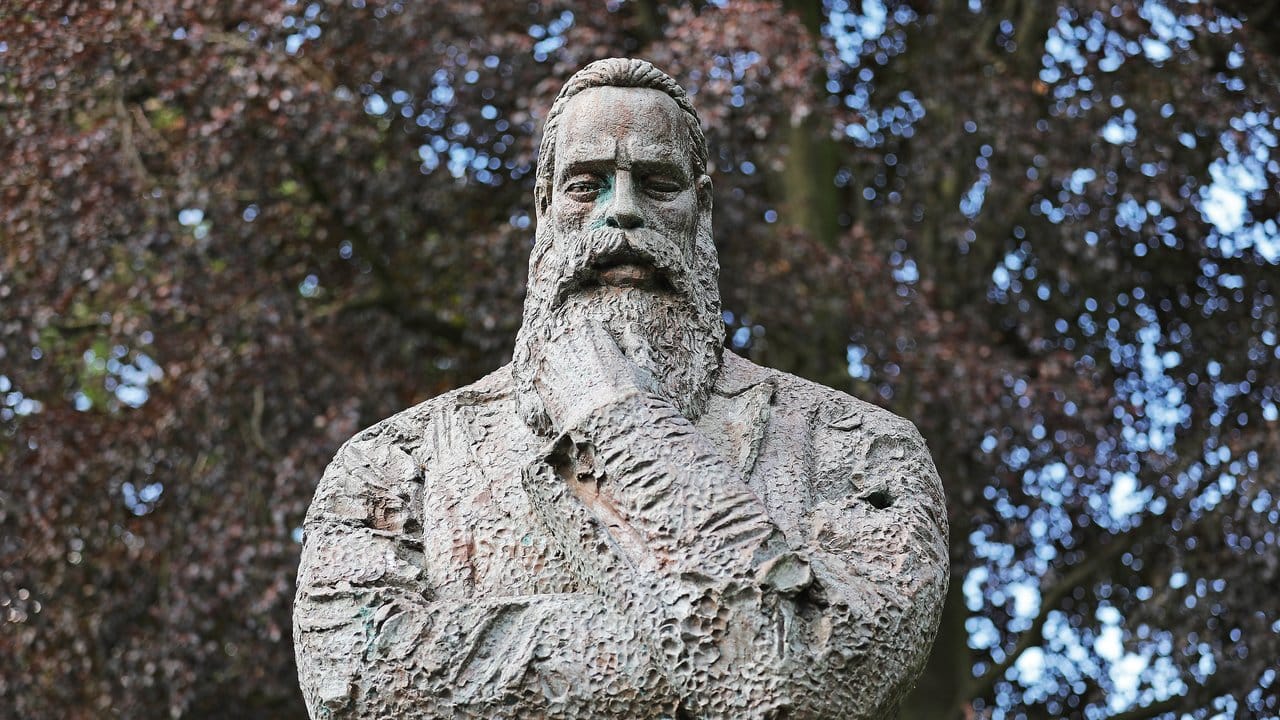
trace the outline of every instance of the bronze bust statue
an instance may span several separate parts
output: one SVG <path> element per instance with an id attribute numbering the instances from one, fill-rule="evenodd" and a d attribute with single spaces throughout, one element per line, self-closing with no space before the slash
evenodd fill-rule
<path id="1" fill-rule="evenodd" d="M 295 613 L 295 641 L 304 696 L 313 718 L 882 718 L 891 716 L 928 656 L 948 581 L 947 530 L 941 485 L 923 440 L 911 423 L 844 393 L 753 364 L 724 350 L 716 255 L 711 226 L 712 190 L 702 129 L 686 94 L 672 79 L 643 60 L 609 59 L 590 64 L 568 81 L 547 117 L 534 197 L 538 219 L 523 322 L 512 363 L 471 385 L 420 404 L 361 432 L 344 445 L 324 475 L 307 518 Z"/>

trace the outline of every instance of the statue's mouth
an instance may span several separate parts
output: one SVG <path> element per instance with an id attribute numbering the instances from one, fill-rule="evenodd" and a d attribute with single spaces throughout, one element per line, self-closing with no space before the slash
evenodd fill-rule
<path id="1" fill-rule="evenodd" d="M 622 289 L 643 291 L 674 296 L 684 295 L 675 275 L 679 271 L 656 261 L 651 255 L 627 244 L 603 251 L 579 267 L 560 284 L 553 306 L 558 307 L 564 303 L 570 295 L 598 290 Z"/>
<path id="2" fill-rule="evenodd" d="M 651 265 L 643 262 L 623 260 L 607 264 L 599 264 L 593 267 L 598 284 L 604 286 L 637 288 L 658 291 L 663 290 L 662 286 L 665 277 L 658 269 Z"/>
<path id="3" fill-rule="evenodd" d="M 577 273 L 572 284 L 574 291 L 581 291 L 599 287 L 612 288 L 628 288 L 646 290 L 651 292 L 675 294 L 675 289 L 668 271 L 656 265 L 647 255 L 629 248 L 625 248 L 620 250 L 603 255 Z"/>

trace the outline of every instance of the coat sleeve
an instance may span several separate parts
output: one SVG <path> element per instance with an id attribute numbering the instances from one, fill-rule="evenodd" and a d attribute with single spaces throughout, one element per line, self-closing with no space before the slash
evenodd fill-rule
<path id="1" fill-rule="evenodd" d="M 365 433 L 342 448 L 324 474 L 306 519 L 294 617 L 295 648 L 303 693 L 311 718 L 518 718 L 654 717 L 675 707 L 662 675 L 653 669 L 644 643 L 635 638 L 628 622 L 601 605 L 591 595 L 559 594 L 483 598 L 438 596 L 425 580 L 424 567 L 448 554 L 449 548 L 423 547 L 421 497 L 428 478 L 407 452 L 375 431 Z"/>
<path id="2" fill-rule="evenodd" d="M 878 719 L 891 715 L 902 692 L 911 686 L 929 651 L 947 581 L 945 526 L 938 476 L 914 427 L 902 420 L 875 428 L 891 461 L 868 469 L 851 435 L 837 436 L 845 444 L 812 448 L 833 473 L 874 472 L 885 492 L 865 493 L 846 480 L 843 491 L 810 509 L 804 532 L 782 532 L 740 475 L 672 405 L 660 397 L 638 392 L 604 406 L 569 428 L 525 473 L 524 481 L 539 512 L 584 581 L 594 585 L 604 601 L 639 627 L 677 694 L 694 717 Z"/>

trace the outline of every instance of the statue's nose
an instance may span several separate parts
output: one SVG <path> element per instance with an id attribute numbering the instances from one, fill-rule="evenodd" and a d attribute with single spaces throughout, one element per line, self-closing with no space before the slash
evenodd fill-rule
<path id="1" fill-rule="evenodd" d="M 607 210 L 605 224 L 609 227 L 626 230 L 636 229 L 644 227 L 644 218 L 636 198 L 636 190 L 629 171 L 618 171 L 616 176 L 613 196 Z"/>

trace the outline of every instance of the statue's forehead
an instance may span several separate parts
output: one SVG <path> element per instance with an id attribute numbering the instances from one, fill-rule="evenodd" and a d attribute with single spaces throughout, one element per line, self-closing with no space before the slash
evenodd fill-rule
<path id="1" fill-rule="evenodd" d="M 687 134 L 682 123 L 682 111 L 672 98 L 662 91 L 646 88 L 609 87 L 589 88 L 571 98 L 566 105 L 559 126 L 556 148 L 556 165 L 558 170 L 576 161 L 613 160 L 621 147 L 625 155 L 646 159 L 688 162 Z"/>

